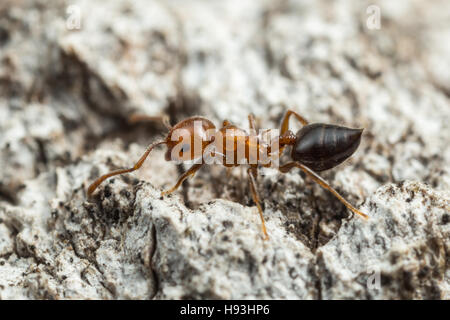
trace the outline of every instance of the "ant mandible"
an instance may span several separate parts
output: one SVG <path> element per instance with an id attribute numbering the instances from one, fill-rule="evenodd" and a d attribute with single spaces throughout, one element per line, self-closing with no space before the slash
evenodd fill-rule
<path id="1" fill-rule="evenodd" d="M 351 211 L 366 219 L 369 217 L 355 208 L 314 171 L 323 171 L 337 166 L 353 154 L 359 146 L 363 129 L 353 129 L 341 126 L 321 123 L 310 124 L 301 116 L 292 110 L 288 110 L 281 123 L 280 133 L 277 139 L 280 147 L 275 151 L 279 157 L 286 146 L 292 146 L 291 157 L 293 161 L 283 165 L 279 166 L 278 170 L 282 173 L 286 173 L 293 168 L 299 168 L 322 187 L 329 191 L 335 196 Z M 166 160 L 193 160 L 203 156 L 205 150 L 215 139 L 205 140 L 205 133 L 211 130 L 222 135 L 224 142 L 230 138 L 234 143 L 223 143 L 218 154 L 225 155 L 232 151 L 234 162 L 221 162 L 227 168 L 242 165 L 237 155 L 237 145 L 239 140 L 245 144 L 245 152 L 242 156 L 249 160 L 250 154 L 249 149 L 254 146 L 258 150 L 265 148 L 271 152 L 270 146 L 265 145 L 260 139 L 250 139 L 251 135 L 233 125 L 227 120 L 223 121 L 223 125 L 218 131 L 211 121 L 203 117 L 195 116 L 181 121 L 171 128 L 166 118 L 164 122 L 169 130 L 166 138 L 150 145 L 142 156 L 132 168 L 116 170 L 100 177 L 91 184 L 88 189 L 89 198 L 98 186 L 109 177 L 138 170 L 155 147 L 163 144 L 167 145 Z M 264 240 L 269 238 L 266 229 L 262 210 L 256 187 L 258 164 L 249 164 L 247 171 L 251 194 L 260 215 Z M 205 163 L 194 163 L 178 180 L 172 188 L 162 192 L 161 197 L 177 190 L 185 179 L 194 175 Z M 174 137 L 178 129 L 187 130 L 190 134 L 190 144 L 185 144 L 176 150 L 173 149 L 179 144 L 181 137 Z M 292 115 L 304 126 L 295 134 L 289 130 L 289 120 Z M 256 132 L 255 117 L 251 113 L 248 117 L 251 133 Z M 133 122 L 144 120 L 155 120 L 155 117 L 139 116 L 133 116 Z M 194 145 L 194 140 L 201 138 L 201 142 L 198 151 L 188 147 Z M 262 166 L 269 167 L 271 162 Z M 200 126 L 194 124 L 200 122 Z"/>

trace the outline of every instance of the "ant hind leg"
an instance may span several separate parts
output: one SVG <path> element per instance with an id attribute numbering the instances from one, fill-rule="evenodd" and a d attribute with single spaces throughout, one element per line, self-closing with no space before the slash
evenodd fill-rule
<path id="1" fill-rule="evenodd" d="M 309 168 L 297 162 L 291 162 L 279 167 L 279 172 L 286 173 L 295 167 L 299 168 L 303 171 L 317 183 L 325 189 L 329 191 L 343 203 L 349 210 L 367 220 L 370 217 L 357 209 L 353 206 L 345 199 L 333 188 L 321 177 Z"/>
<path id="2" fill-rule="evenodd" d="M 289 120 L 292 115 L 304 126 L 308 125 L 308 121 L 293 110 L 288 110 L 284 116 L 281 125 L 280 132 L 280 136 L 287 132 L 289 128 Z"/>

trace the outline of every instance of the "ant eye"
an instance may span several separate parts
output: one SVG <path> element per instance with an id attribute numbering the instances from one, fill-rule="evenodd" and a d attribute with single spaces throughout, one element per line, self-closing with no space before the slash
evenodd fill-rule
<path id="1" fill-rule="evenodd" d="M 190 145 L 188 144 L 184 144 L 181 149 L 182 154 L 183 153 L 186 152 L 190 150 Z"/>

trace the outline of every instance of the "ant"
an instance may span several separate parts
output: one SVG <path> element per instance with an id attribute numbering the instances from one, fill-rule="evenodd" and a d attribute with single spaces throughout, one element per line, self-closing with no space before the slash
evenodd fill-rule
<path id="1" fill-rule="evenodd" d="M 279 147 L 275 152 L 280 156 L 285 147 L 292 146 L 291 156 L 292 162 L 279 166 L 278 170 L 282 173 L 287 173 L 293 168 L 299 168 L 323 188 L 329 191 L 341 201 L 348 209 L 367 220 L 368 216 L 355 208 L 315 172 L 334 168 L 352 155 L 359 146 L 363 129 L 354 129 L 330 124 L 318 123 L 309 124 L 304 118 L 292 110 L 288 110 L 284 116 L 281 125 L 280 132 L 276 140 Z M 156 146 L 164 144 L 168 147 L 164 159 L 179 161 L 201 159 L 208 147 L 213 144 L 217 133 L 223 137 L 223 143 L 217 154 L 222 155 L 231 153 L 233 158 L 232 163 L 222 162 L 225 167 L 229 168 L 241 165 L 237 152 L 239 142 L 243 143 L 245 151 L 240 157 L 250 160 L 250 148 L 255 148 L 259 151 L 265 147 L 270 155 L 273 149 L 254 135 L 256 128 L 254 115 L 248 115 L 249 126 L 252 134 L 248 134 L 225 120 L 221 128 L 217 131 L 214 124 L 204 117 L 194 116 L 181 121 L 171 128 L 166 116 L 164 123 L 169 130 L 169 132 L 164 140 L 150 144 L 143 155 L 132 168 L 116 170 L 100 177 L 91 184 L 88 189 L 89 198 L 99 185 L 108 178 L 120 174 L 132 172 L 140 168 L 150 153 Z M 258 163 L 249 164 L 247 171 L 251 194 L 260 216 L 265 241 L 269 238 L 266 229 L 262 210 L 256 186 Z M 183 174 L 179 178 L 175 185 L 168 190 L 162 192 L 161 196 L 170 194 L 179 188 L 183 181 L 197 172 L 205 163 L 195 163 Z M 296 134 L 289 130 L 289 121 L 291 116 L 295 117 L 303 126 Z M 178 137 L 179 129 L 189 133 L 190 143 L 180 143 L 183 137 Z M 155 120 L 156 117 L 139 116 L 132 116 L 132 122 L 144 120 Z M 208 131 L 215 132 L 211 140 L 205 139 Z M 200 148 L 192 148 L 196 141 L 200 141 Z M 269 162 L 262 166 L 269 167 L 273 164 Z M 226 141 L 232 141 L 231 145 Z"/>

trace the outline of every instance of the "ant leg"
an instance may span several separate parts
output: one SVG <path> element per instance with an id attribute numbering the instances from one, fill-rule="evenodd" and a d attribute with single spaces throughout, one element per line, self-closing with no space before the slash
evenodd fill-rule
<path id="1" fill-rule="evenodd" d="M 262 230 L 264 235 L 264 240 L 268 240 L 269 238 L 265 225 L 265 223 L 263 215 L 263 211 L 260 204 L 260 200 L 256 189 L 256 185 L 257 167 L 255 166 L 251 166 L 253 167 L 249 167 L 247 171 L 252 197 L 258 209 L 259 214 L 261 219 L 262 226 Z"/>
<path id="2" fill-rule="evenodd" d="M 295 118 L 304 125 L 304 126 L 308 124 L 308 121 L 301 116 L 299 114 L 292 110 L 288 110 L 285 114 L 281 123 L 280 131 L 279 136 L 279 143 L 281 144 L 278 151 L 280 157 L 283 151 L 284 151 L 285 145 L 290 144 L 292 144 L 296 141 L 291 138 L 296 137 L 292 133 L 288 133 L 289 129 L 289 121 L 291 116 L 294 115 Z"/>
<path id="3" fill-rule="evenodd" d="M 184 180 L 186 180 L 189 176 L 193 175 L 192 176 L 201 168 L 203 164 L 194 164 L 191 168 L 182 175 L 179 178 L 177 182 L 171 189 L 161 192 L 161 196 L 164 196 L 170 194 L 180 187 L 180 186 Z"/>
<path id="4" fill-rule="evenodd" d="M 134 113 L 128 119 L 128 123 L 133 124 L 139 122 L 151 122 L 158 121 L 162 122 L 164 126 L 168 129 L 171 129 L 169 118 L 167 115 L 155 116 L 150 116 L 142 114 Z"/>
<path id="5" fill-rule="evenodd" d="M 166 141 L 161 141 L 152 144 L 148 147 L 137 163 L 131 168 L 125 169 L 121 169 L 113 171 L 100 177 L 91 184 L 88 189 L 88 197 L 90 197 L 97 187 L 105 180 L 110 177 L 121 174 L 125 173 L 129 173 L 139 169 L 142 165 L 151 151 L 153 150 L 153 148 L 161 144 L 166 144 Z"/>
<path id="6" fill-rule="evenodd" d="M 255 132 L 256 134 L 256 123 L 254 113 L 253 115 L 252 113 L 248 115 L 249 126 L 250 130 Z"/>
<path id="7" fill-rule="evenodd" d="M 288 110 L 283 118 L 280 130 L 280 136 L 284 134 L 288 131 L 289 127 L 289 120 L 292 114 L 293 115 L 294 115 L 296 119 L 304 125 L 304 126 L 308 124 L 308 121 L 294 111 L 292 110 Z"/>
<path id="8" fill-rule="evenodd" d="M 279 172 L 285 173 L 289 171 L 294 167 L 300 168 L 302 170 L 317 183 L 325 189 L 329 191 L 341 201 L 349 210 L 367 220 L 369 217 L 365 214 L 358 210 L 354 207 L 346 200 L 335 190 L 321 177 L 309 168 L 297 162 L 291 162 L 279 167 Z"/>

